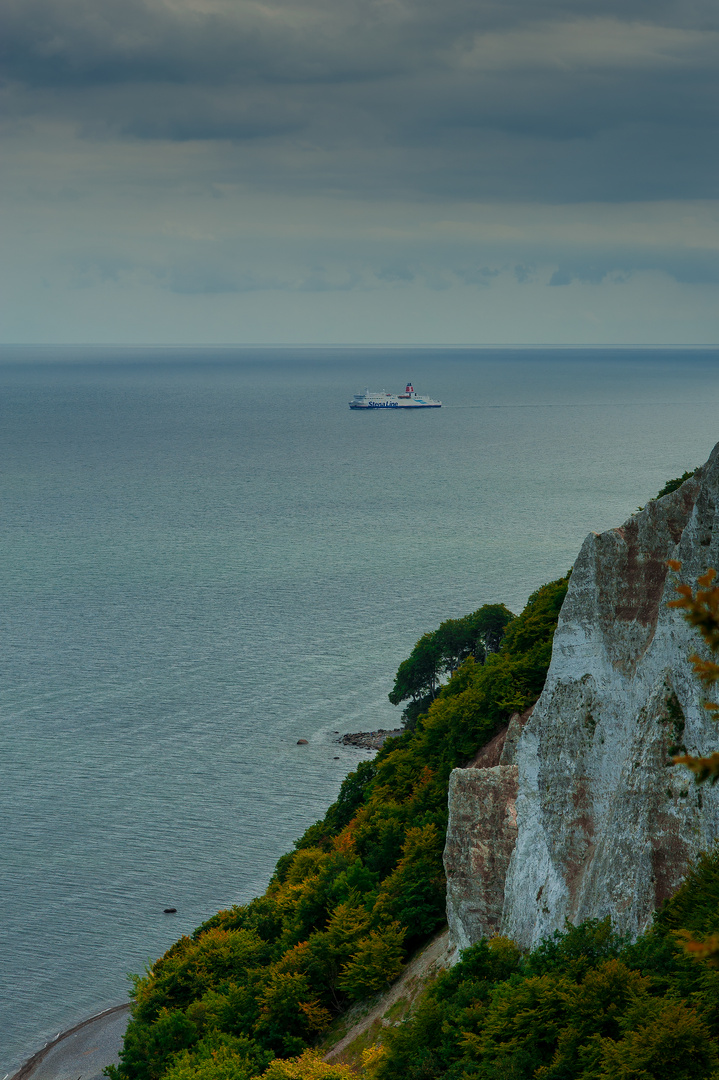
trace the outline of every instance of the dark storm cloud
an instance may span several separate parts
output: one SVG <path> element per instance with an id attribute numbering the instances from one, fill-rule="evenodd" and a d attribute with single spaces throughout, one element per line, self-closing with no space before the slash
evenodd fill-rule
<path id="1" fill-rule="evenodd" d="M 270 0 L 266 3 L 190 0 L 4 0 L 0 56 L 6 89 L 4 108 L 31 117 L 70 120 L 84 136 L 233 142 L 246 148 L 232 167 L 260 187 L 404 196 L 572 201 L 715 197 L 718 185 L 719 69 L 719 10 L 714 3 L 574 0 L 491 3 L 471 0 Z"/>
<path id="2" fill-rule="evenodd" d="M 451 59 L 446 52 L 467 53 L 475 36 L 543 26 L 549 27 L 581 19 L 619 19 L 628 29 L 638 24 L 681 30 L 708 31 L 719 28 L 719 14 L 713 2 L 692 3 L 602 0 L 558 0 L 537 5 L 536 0 L 503 3 L 472 0 L 446 0 L 440 5 L 432 0 L 342 0 L 270 0 L 265 4 L 244 0 L 219 0 L 215 3 L 185 0 L 54 0 L 3 0 L 1 6 L 3 33 L 0 54 L 6 75 L 40 85 L 89 84 L 142 80 L 152 82 L 251 82 L 257 78 L 281 82 L 359 79 L 412 70 L 419 65 L 444 68 Z"/>
<path id="3" fill-rule="evenodd" d="M 227 84 L 333 82 L 396 71 L 397 58 L 393 44 L 383 43 L 374 19 L 364 20 L 374 7 L 373 3 L 275 3 L 229 2 L 207 5 L 159 0 L 64 0 L 3 0 L 3 40 L 0 55 L 6 75 L 37 86 L 90 85 L 131 82 L 222 85 Z"/>

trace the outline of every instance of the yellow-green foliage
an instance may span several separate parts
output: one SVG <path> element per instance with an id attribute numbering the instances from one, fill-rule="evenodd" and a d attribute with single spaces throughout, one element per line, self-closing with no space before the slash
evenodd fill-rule
<path id="1" fill-rule="evenodd" d="M 242 1045 L 243 1040 L 224 1037 L 201 1043 L 193 1052 L 185 1051 L 177 1055 L 166 1074 L 168 1080 L 355 1080 L 355 1074 L 349 1066 L 342 1064 L 326 1064 L 317 1052 L 308 1049 L 298 1057 L 287 1059 L 275 1058 L 260 1074 L 257 1062 L 251 1059 Z"/>
<path id="2" fill-rule="evenodd" d="M 403 963 L 403 945 L 405 930 L 396 921 L 379 930 L 373 931 L 359 942 L 357 949 L 342 969 L 339 985 L 352 998 L 359 999 L 387 989 L 400 973 Z"/>
<path id="3" fill-rule="evenodd" d="M 689 584 L 681 584 L 676 587 L 680 598 L 670 603 L 670 607 L 681 609 L 687 621 L 699 631 L 709 649 L 715 654 L 719 652 L 719 586 L 716 582 L 717 573 L 715 569 L 709 569 L 697 582 L 698 587 L 695 594 Z M 712 785 L 719 780 L 719 751 L 705 757 L 699 757 L 685 754 L 674 758 L 674 762 L 684 764 L 692 771 L 699 782 L 709 781 Z M 719 664 L 696 654 L 690 657 L 697 677 L 711 693 L 719 680 Z M 704 707 L 719 717 L 719 703 L 705 700 Z M 668 566 L 677 571 L 681 569 L 681 563 L 671 559 Z"/>
<path id="4" fill-rule="evenodd" d="M 319 1054 L 311 1050 L 306 1050 L 301 1056 L 290 1059 L 275 1059 L 262 1076 L 260 1080 L 355 1080 L 355 1074 L 349 1066 L 342 1064 L 329 1064 L 324 1062 Z"/>
<path id="5" fill-rule="evenodd" d="M 269 1064 L 268 1059 L 271 1055 L 258 1055 L 256 1046 L 247 1039 L 237 1038 L 214 1031 L 209 1037 L 203 1040 L 190 1051 L 186 1050 L 177 1054 L 166 1074 L 168 1080 L 249 1080 Z"/>
<path id="6" fill-rule="evenodd" d="M 719 974 L 689 960 L 676 940 L 658 925 L 633 945 L 613 934 L 607 920 L 568 928 L 525 957 L 507 941 L 482 941 L 463 954 L 462 962 L 428 987 L 412 1014 L 400 1027 L 384 1030 L 381 1043 L 364 1056 L 368 1080 L 417 1080 L 437 1076 L 459 1080 L 634 1080 L 716 1080 L 719 1065 L 717 1016 L 719 1012 Z M 691 891 L 702 907 L 697 882 Z M 719 871 L 715 858 L 713 890 Z"/>
<path id="7" fill-rule="evenodd" d="M 198 1070 L 206 1079 L 216 1066 L 218 1080 L 242 1080 L 243 1062 L 264 1053 L 297 1058 L 349 1003 L 384 990 L 398 975 L 407 956 L 444 922 L 445 888 L 442 859 L 446 828 L 448 775 L 453 767 L 463 763 L 491 738 L 514 710 L 530 705 L 540 694 L 551 654 L 551 642 L 567 583 L 565 578 L 539 590 L 530 599 L 524 612 L 510 623 L 498 651 L 481 664 L 470 656 L 445 686 L 415 729 L 387 743 L 372 762 L 365 762 L 345 780 L 336 803 L 297 843 L 295 851 L 281 858 L 266 893 L 248 905 L 221 912 L 170 949 L 136 985 L 133 1012 L 119 1066 L 108 1071 L 112 1080 L 157 1080 L 173 1070 L 185 1070 L 172 1080 L 184 1080 L 196 1054 Z M 220 1036 L 245 1040 L 241 1048 L 219 1041 Z"/>

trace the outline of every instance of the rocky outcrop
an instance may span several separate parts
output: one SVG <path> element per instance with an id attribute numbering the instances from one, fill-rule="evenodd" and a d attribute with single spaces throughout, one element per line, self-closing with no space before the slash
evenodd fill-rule
<path id="1" fill-rule="evenodd" d="M 518 770 L 515 760 L 516 746 L 523 727 L 531 714 L 531 710 L 521 716 L 515 713 L 507 726 L 484 747 L 466 768 L 452 770 L 449 785 L 449 818 L 444 858 L 447 881 L 447 909 L 451 941 L 461 951 L 483 936 L 491 936 L 499 932 L 503 909 L 505 881 L 510 860 L 517 838 L 516 802 L 518 786 Z"/>
<path id="2" fill-rule="evenodd" d="M 370 732 L 346 733 L 339 740 L 335 740 L 343 745 L 347 745 L 365 749 L 372 749 L 376 750 L 381 749 L 387 739 L 401 736 L 404 732 L 404 729 L 380 729 Z"/>
<path id="3" fill-rule="evenodd" d="M 528 947 L 569 921 L 610 916 L 618 930 L 635 936 L 646 926 L 654 909 L 678 886 L 691 859 L 719 836 L 719 788 L 697 787 L 683 766 L 670 766 L 669 756 L 675 746 L 701 755 L 716 749 L 719 733 L 701 704 L 701 693 L 687 656 L 701 649 L 699 637 L 669 605 L 678 579 L 693 583 L 710 566 L 719 566 L 719 445 L 706 465 L 676 491 L 651 503 L 619 528 L 587 538 L 576 562 L 554 640 L 552 660 L 543 692 L 517 742 L 513 760 L 475 770 L 454 771 L 450 786 L 450 829 L 445 860 L 448 880 L 448 916 L 455 943 L 462 947 L 482 935 L 500 931 Z M 667 569 L 668 558 L 683 562 L 678 576 Z"/>
<path id="4" fill-rule="evenodd" d="M 449 791 L 450 818 L 444 856 L 447 873 L 447 911 L 452 943 L 461 951 L 483 936 L 491 936 L 499 932 L 503 908 L 505 881 L 510 860 L 517 838 L 516 802 L 518 783 L 517 765 L 497 766 L 481 769 L 452 770 Z"/>

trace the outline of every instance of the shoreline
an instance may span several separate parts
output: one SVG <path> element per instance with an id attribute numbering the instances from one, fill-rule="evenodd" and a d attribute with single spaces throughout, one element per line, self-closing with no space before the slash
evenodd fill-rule
<path id="1" fill-rule="evenodd" d="M 123 1011 L 129 1012 L 130 1001 L 111 1007 L 93 1015 L 65 1030 L 49 1041 L 40 1049 L 34 1053 L 13 1073 L 6 1076 L 5 1080 L 27 1080 L 50 1053 L 66 1040 L 91 1025 L 109 1018 Z M 338 744 L 369 750 L 379 750 L 387 739 L 397 737 L 405 733 L 403 728 L 395 729 L 379 729 L 372 731 L 345 733 L 335 740 Z"/>
<path id="2" fill-rule="evenodd" d="M 47 1055 L 66 1039 L 74 1035 L 88 1026 L 123 1011 L 129 1011 L 131 1002 L 126 1002 L 119 1005 L 113 1006 L 82 1021 L 57 1035 L 25 1061 L 15 1073 L 8 1075 L 7 1080 L 24 1080 L 40 1065 Z"/>

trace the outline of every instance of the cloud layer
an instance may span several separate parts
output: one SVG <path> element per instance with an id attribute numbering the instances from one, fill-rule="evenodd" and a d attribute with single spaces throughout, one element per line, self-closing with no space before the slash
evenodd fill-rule
<path id="1" fill-rule="evenodd" d="M 111 0 L 3 0 L 2 56 L 5 116 L 69 118 L 85 135 L 163 140 L 229 141 L 249 145 L 249 172 L 259 181 L 292 186 L 303 182 L 354 191 L 375 190 L 482 198 L 569 200 L 714 197 L 717 193 L 717 130 L 719 116 L 719 11 L 714 4 L 582 3 L 495 3 L 355 0 L 271 0 L 267 3 Z"/>
<path id="2" fill-rule="evenodd" d="M 141 274 L 158 289 L 181 296 L 416 288 L 492 287 L 503 274 L 519 288 L 618 283 L 637 273 L 660 272 L 687 286 L 719 279 L 714 201 L 719 194 L 719 8 L 705 0 L 607 0 L 504 0 L 263 0 L 0 0 L 0 119 L 6 150 L 0 209 L 9 214 L 10 233 L 25 234 L 29 276 L 34 265 L 86 289 Z M 33 229 L 38 213 L 47 226 L 42 238 Z"/>

